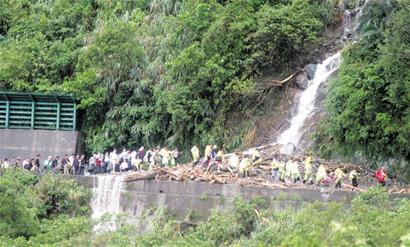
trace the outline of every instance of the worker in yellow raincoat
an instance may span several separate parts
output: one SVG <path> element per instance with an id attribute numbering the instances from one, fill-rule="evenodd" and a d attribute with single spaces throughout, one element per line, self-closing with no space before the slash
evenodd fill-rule
<path id="1" fill-rule="evenodd" d="M 228 160 L 228 169 L 231 173 L 235 173 L 238 172 L 239 168 L 240 161 L 239 157 L 237 153 L 235 153 L 231 155 Z"/>
<path id="2" fill-rule="evenodd" d="M 251 150 L 253 151 L 251 153 L 252 157 L 252 161 L 253 165 L 257 165 L 262 161 L 261 157 L 261 153 L 255 148 Z"/>
<path id="3" fill-rule="evenodd" d="M 216 157 L 220 157 L 218 159 L 220 158 L 221 163 L 223 164 L 227 161 L 225 159 L 223 150 L 219 150 L 216 155 Z"/>
<path id="4" fill-rule="evenodd" d="M 289 180 L 291 180 L 292 170 L 292 166 L 291 162 L 292 162 L 291 160 L 287 160 L 285 163 L 284 167 L 285 173 L 284 178 L 285 182 Z"/>
<path id="5" fill-rule="evenodd" d="M 291 181 L 294 181 L 292 182 L 296 183 L 300 181 L 300 177 L 299 164 L 298 166 L 297 159 L 296 161 L 295 159 L 291 161 L 290 165 L 290 169 Z"/>
<path id="6" fill-rule="evenodd" d="M 239 165 L 239 170 L 240 172 L 245 178 L 249 176 L 249 171 L 252 165 L 252 163 L 249 157 L 246 155 L 241 161 Z"/>
<path id="7" fill-rule="evenodd" d="M 206 146 L 204 153 L 205 162 L 204 164 L 208 167 L 210 165 L 212 157 L 212 149 L 213 145 L 209 145 L 211 144 L 207 145 Z"/>
<path id="8" fill-rule="evenodd" d="M 353 187 L 358 187 L 358 174 L 356 170 L 352 170 L 349 174 L 349 179 L 351 182 Z"/>
<path id="9" fill-rule="evenodd" d="M 286 174 L 285 167 L 285 163 L 280 161 L 279 163 L 278 161 L 279 173 L 279 180 L 282 182 L 286 181 L 285 180 L 285 172 Z"/>
<path id="10" fill-rule="evenodd" d="M 134 170 L 140 171 L 140 169 L 141 171 L 143 167 L 143 163 L 142 160 L 141 160 L 137 158 L 132 158 L 131 161 L 131 163 L 134 168 Z"/>
<path id="11" fill-rule="evenodd" d="M 335 172 L 336 181 L 335 188 L 342 188 L 342 180 L 345 176 L 345 173 L 339 168 L 338 167 L 335 171 Z"/>
<path id="12" fill-rule="evenodd" d="M 200 156 L 199 148 L 196 145 L 192 147 L 191 150 L 192 155 L 193 159 L 193 164 L 196 165 L 198 163 Z"/>
<path id="13" fill-rule="evenodd" d="M 320 164 L 320 165 L 316 174 L 316 180 L 315 182 L 318 186 L 319 185 L 321 181 L 327 177 L 327 173 L 325 168 L 323 164 Z"/>
<path id="14" fill-rule="evenodd" d="M 305 170 L 304 171 L 304 178 L 303 183 L 309 183 L 313 184 L 312 167 L 312 159 L 309 155 L 305 160 L 304 165 Z"/>
<path id="15" fill-rule="evenodd" d="M 278 161 L 275 159 L 273 159 L 271 163 L 272 173 L 271 175 L 274 182 L 277 183 L 278 183 L 280 178 L 279 169 L 280 165 Z"/>
<path id="16" fill-rule="evenodd" d="M 222 167 L 223 169 L 223 165 L 225 164 L 224 152 L 221 150 L 219 150 L 216 154 L 214 160 L 215 158 L 215 163 L 217 166 L 217 167 L 218 173 Z"/>
<path id="17" fill-rule="evenodd" d="M 206 157 L 204 157 L 206 160 L 211 159 L 212 147 L 212 145 L 206 145 L 205 151 L 204 152 L 204 156 Z"/>

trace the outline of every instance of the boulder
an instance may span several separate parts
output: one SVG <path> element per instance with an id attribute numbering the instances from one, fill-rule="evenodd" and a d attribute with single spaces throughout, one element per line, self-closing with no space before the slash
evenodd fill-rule
<path id="1" fill-rule="evenodd" d="M 294 144 L 290 143 L 286 144 L 285 144 L 281 147 L 280 151 L 281 153 L 286 155 L 290 155 L 294 154 L 294 153 L 296 150 L 296 148 Z"/>
<path id="2" fill-rule="evenodd" d="M 306 73 L 309 80 L 313 79 L 315 75 L 315 72 L 317 68 L 317 65 L 315 64 L 309 64 L 305 66 L 304 69 Z"/>
<path id="3" fill-rule="evenodd" d="M 303 90 L 305 90 L 308 86 L 309 79 L 308 78 L 306 74 L 304 73 L 299 73 L 296 78 L 296 79 L 295 83 L 296 81 L 297 86 Z"/>

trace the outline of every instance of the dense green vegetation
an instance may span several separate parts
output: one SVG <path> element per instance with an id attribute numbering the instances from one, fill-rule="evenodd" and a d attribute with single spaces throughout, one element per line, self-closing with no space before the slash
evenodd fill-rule
<path id="1" fill-rule="evenodd" d="M 267 199 L 257 198 L 250 202 L 245 202 L 239 198 L 234 201 L 235 208 L 230 213 L 213 213 L 211 217 L 195 227 L 183 227 L 168 214 L 166 210 L 151 208 L 146 211 L 136 224 L 131 225 L 124 223 L 117 230 L 110 232 L 102 230 L 93 233 L 92 226 L 95 222 L 87 217 L 88 208 L 87 203 L 88 194 L 84 188 L 76 185 L 73 181 L 56 176 L 46 175 L 39 179 L 27 171 L 9 171 L 0 178 L 0 220 L 0 245 L 21 247 L 32 246 L 231 246 L 364 246 L 410 246 L 410 201 L 406 199 L 391 199 L 384 189 L 374 188 L 357 196 L 350 206 L 340 203 L 303 203 L 297 208 L 289 205 L 285 208 L 279 208 L 277 198 L 270 199 L 273 207 L 268 207 Z M 193 212 L 190 217 L 196 217 Z"/>
<path id="2" fill-rule="evenodd" d="M 164 144 L 184 149 L 193 144 L 218 143 L 232 149 L 241 144 L 241 136 L 231 132 L 228 119 L 232 113 L 241 113 L 241 122 L 246 118 L 245 113 L 259 104 L 260 77 L 290 71 L 309 60 L 325 40 L 325 28 L 340 23 L 340 12 L 335 7 L 340 0 L 135 0 L 48 0 L 1 0 L 0 6 L 0 90 L 69 93 L 80 101 L 80 125 L 85 134 L 88 151 L 103 151 L 111 146 L 132 147 L 142 144 L 149 146 Z M 182 229 L 164 210 L 156 209 L 157 216 L 147 215 L 150 227 L 125 224 L 115 231 L 101 234 L 92 231 L 93 222 L 89 217 L 89 191 L 64 177 L 49 174 L 39 177 L 25 171 L 9 169 L 0 176 L 0 246 L 314 246 L 410 246 L 410 200 L 391 200 L 385 191 L 376 188 L 355 198 L 351 206 L 335 203 L 306 203 L 301 208 L 267 209 L 265 201 L 260 199 L 249 203 L 237 199 L 234 211 L 228 214 L 215 213 L 195 228 Z M 410 155 L 410 0 L 375 0 L 369 2 L 363 13 L 357 39 L 343 51 L 343 61 L 338 77 L 330 83 L 327 95 L 327 117 L 317 138 L 318 149 L 323 154 L 342 153 L 348 155 L 360 154 L 375 161 L 393 157 L 409 162 Z M 348 1 L 351 8 L 357 1 Z"/>
<path id="3" fill-rule="evenodd" d="M 410 0 L 401 0 L 399 1 L 370 1 L 363 12 L 358 40 L 352 44 L 343 51 L 343 61 L 338 78 L 331 83 L 327 96 L 327 106 L 329 114 L 321 137 L 321 148 L 323 152 L 328 154 L 333 151 L 341 152 L 350 155 L 360 153 L 373 160 L 392 158 L 410 161 L 410 34 L 409 30 L 410 20 Z"/>
<path id="4" fill-rule="evenodd" d="M 335 0 L 235 0 L 229 1 L 203 0 L 141 0 L 137 1 L 119 0 L 82 0 L 73 2 L 68 0 L 39 1 L 35 0 L 5 0 L 0 2 L 0 87 L 7 90 L 70 93 L 80 100 L 82 128 L 86 135 L 88 151 L 101 151 L 112 146 L 133 147 L 140 144 L 148 145 L 163 144 L 184 148 L 194 143 L 201 144 L 212 142 L 220 144 L 225 143 L 229 149 L 241 143 L 237 140 L 233 141 L 226 126 L 228 113 L 244 111 L 256 103 L 255 92 L 256 78 L 268 71 L 278 73 L 303 63 L 323 43 L 325 26 L 336 23 Z"/>
<path id="5" fill-rule="evenodd" d="M 40 177 L 30 172 L 19 169 L 9 169 L 2 172 L 0 179 L 0 246 L 13 246 L 13 243 L 18 246 L 27 246 L 57 243 L 81 232 L 88 232 L 91 227 L 91 222 L 88 217 L 90 212 L 89 203 L 90 194 L 88 189 L 77 185 L 75 181 L 64 178 L 60 175 L 50 174 L 46 174 Z"/>
<path id="6" fill-rule="evenodd" d="M 283 210 L 275 209 L 266 209 L 266 201 L 257 197 L 253 202 L 247 203 L 237 199 L 233 213 L 229 214 L 215 213 L 206 221 L 199 224 L 195 229 L 191 229 L 184 232 L 176 231 L 171 221 L 164 227 L 157 227 L 152 233 L 136 237 L 129 235 L 126 239 L 112 238 L 112 246 L 125 244 L 130 241 L 135 241 L 138 246 L 301 246 L 398 246 L 402 244 L 406 247 L 410 242 L 410 216 L 410 200 L 390 200 L 387 193 L 376 188 L 355 198 L 350 208 L 345 205 L 336 203 L 305 203 L 299 210 L 291 206 Z"/>

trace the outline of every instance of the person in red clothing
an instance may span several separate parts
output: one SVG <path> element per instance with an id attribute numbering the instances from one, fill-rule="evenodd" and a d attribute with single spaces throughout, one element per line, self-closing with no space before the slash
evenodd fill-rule
<path id="1" fill-rule="evenodd" d="M 102 166 L 103 161 L 101 157 L 99 156 L 101 155 L 96 155 L 95 164 L 95 174 L 102 173 L 103 173 Z"/>
<path id="2" fill-rule="evenodd" d="M 387 178 L 387 173 L 385 168 L 384 167 L 380 167 L 382 168 L 377 169 L 375 173 L 375 176 L 379 183 L 383 186 L 385 186 Z"/>

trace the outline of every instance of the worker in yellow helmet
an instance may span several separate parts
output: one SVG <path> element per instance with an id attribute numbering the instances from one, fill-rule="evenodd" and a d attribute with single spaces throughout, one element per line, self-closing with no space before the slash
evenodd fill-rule
<path id="1" fill-rule="evenodd" d="M 327 173 L 325 168 L 323 164 L 320 164 L 320 165 L 316 174 L 316 180 L 315 182 L 318 186 L 319 185 L 321 181 L 327 177 Z"/>
<path id="2" fill-rule="evenodd" d="M 307 183 L 306 182 L 313 184 L 312 167 L 312 160 L 311 156 L 309 156 L 305 159 L 304 166 L 305 170 L 304 171 L 304 179 L 303 183 Z"/>
<path id="3" fill-rule="evenodd" d="M 335 171 L 335 172 L 336 181 L 335 188 L 342 188 L 342 180 L 345 176 L 345 173 L 339 168 L 338 167 Z"/>
<path id="4" fill-rule="evenodd" d="M 200 156 L 199 148 L 196 145 L 192 147 L 191 150 L 192 155 L 193 159 L 193 165 L 196 165 L 198 163 Z"/>
<path id="5" fill-rule="evenodd" d="M 358 174 L 356 170 L 352 170 L 349 174 L 349 179 L 351 182 L 353 187 L 358 187 Z"/>

